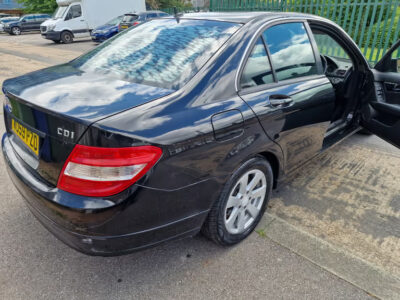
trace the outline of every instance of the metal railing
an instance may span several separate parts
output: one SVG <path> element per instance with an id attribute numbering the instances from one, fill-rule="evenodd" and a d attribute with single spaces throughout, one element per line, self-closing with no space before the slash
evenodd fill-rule
<path id="1" fill-rule="evenodd" d="M 399 39 L 400 33 L 400 0 L 349 0 L 345 1 L 331 0 L 225 0 L 210 0 L 210 11 L 273 11 L 309 13 L 327 18 L 335 22 L 348 32 L 361 49 L 363 53 L 371 64 L 375 64 L 383 55 L 391 45 Z"/>

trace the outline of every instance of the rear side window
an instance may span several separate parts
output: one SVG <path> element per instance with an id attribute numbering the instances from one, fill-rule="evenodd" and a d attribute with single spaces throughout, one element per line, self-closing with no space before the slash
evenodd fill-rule
<path id="1" fill-rule="evenodd" d="M 273 83 L 274 81 L 273 75 L 270 64 L 264 44 L 264 43 L 260 37 L 256 43 L 248 59 L 243 71 L 241 79 L 241 88 L 246 88 L 269 83 Z"/>
<path id="2" fill-rule="evenodd" d="M 312 47 L 306 30 L 303 23 L 287 23 L 285 24 L 281 24 L 268 28 L 263 34 L 270 52 L 272 64 L 277 76 L 278 81 L 291 79 L 311 75 L 318 74 L 318 71 Z"/>
<path id="3" fill-rule="evenodd" d="M 240 28 L 241 24 L 214 21 L 181 19 L 178 23 L 176 19 L 155 19 L 151 22 L 147 22 L 124 32 L 114 39 L 110 40 L 74 61 L 73 64 L 84 71 L 113 76 L 125 80 L 146 85 L 175 90 L 181 87 L 196 74 L 199 70 L 226 41 Z"/>
<path id="4" fill-rule="evenodd" d="M 156 18 L 157 18 L 157 13 L 150 13 L 152 14 L 147 14 L 147 19 Z"/>

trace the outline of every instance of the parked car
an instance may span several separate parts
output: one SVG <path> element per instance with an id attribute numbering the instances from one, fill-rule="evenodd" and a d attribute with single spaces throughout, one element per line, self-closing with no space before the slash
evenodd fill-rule
<path id="1" fill-rule="evenodd" d="M 286 175 L 363 127 L 398 147 L 400 143 L 400 42 L 396 43 L 372 70 L 358 47 L 344 30 L 329 20 L 305 13 L 235 13 L 201 13 L 153 20 L 125 32 L 69 63 L 38 71 L 4 82 L 3 91 L 6 97 L 4 112 L 6 131 L 2 140 L 2 150 L 10 177 L 34 214 L 52 232 L 68 245 L 87 254 L 98 255 L 123 254 L 177 238 L 196 235 L 200 230 L 219 245 L 233 245 L 245 239 L 254 229 L 265 211 L 272 190 Z"/>
<path id="2" fill-rule="evenodd" d="M 20 18 L 16 21 L 12 22 L 10 22 L 4 25 L 4 31 L 10 34 L 11 35 L 19 35 L 23 32 L 41 31 L 40 30 L 40 24 L 50 18 L 51 18 L 51 16 L 46 14 L 28 14 L 30 15 L 25 15 Z"/>
<path id="3" fill-rule="evenodd" d="M 4 25 L 8 23 L 18 21 L 19 17 L 3 17 L 5 18 L 0 18 L 0 32 L 4 32 Z"/>
<path id="4" fill-rule="evenodd" d="M 41 26 L 41 33 L 43 38 L 51 40 L 57 43 L 72 43 L 74 39 L 80 38 L 91 37 L 90 32 L 103 24 L 115 16 L 121 15 L 130 10 L 140 10 L 145 9 L 145 0 L 111 0 L 57 0 L 58 7 L 51 20 L 44 22 Z"/>
<path id="5" fill-rule="evenodd" d="M 12 15 L 5 13 L 0 13 L 0 18 L 11 17 Z"/>
<path id="6" fill-rule="evenodd" d="M 104 41 L 112 37 L 119 32 L 119 25 L 122 20 L 124 16 L 125 15 L 122 15 L 108 22 L 104 25 L 98 27 L 94 30 L 91 33 L 92 40 L 99 43 Z"/>
<path id="7" fill-rule="evenodd" d="M 136 13 L 131 13 L 125 14 L 125 15 L 119 26 L 119 31 L 122 31 L 129 28 L 133 26 L 136 26 L 142 23 L 149 21 L 149 20 L 168 16 L 170 15 L 166 13 L 161 11 L 148 11 L 144 12 Z"/>

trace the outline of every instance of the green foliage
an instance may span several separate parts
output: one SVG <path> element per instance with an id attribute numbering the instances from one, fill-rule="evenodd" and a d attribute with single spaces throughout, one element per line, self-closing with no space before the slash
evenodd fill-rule
<path id="1" fill-rule="evenodd" d="M 56 0 L 17 0 L 17 2 L 23 4 L 25 8 L 24 9 L 25 12 L 30 13 L 48 13 L 52 14 L 55 10 L 57 6 Z"/>
<path id="2" fill-rule="evenodd" d="M 159 7 L 162 9 L 177 7 L 179 10 L 183 10 L 188 9 L 192 7 L 191 3 L 186 3 L 185 1 L 181 0 L 157 0 L 155 1 L 159 3 Z"/>

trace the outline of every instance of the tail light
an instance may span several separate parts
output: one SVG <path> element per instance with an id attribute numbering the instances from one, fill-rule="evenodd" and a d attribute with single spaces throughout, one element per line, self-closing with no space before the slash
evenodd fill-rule
<path id="1" fill-rule="evenodd" d="M 119 193 L 126 189 L 142 177 L 148 170 L 152 168 L 162 155 L 162 149 L 152 146 L 145 146 L 121 148 L 105 148 L 76 145 L 66 162 L 62 170 L 59 178 L 57 187 L 62 190 L 79 195 L 95 197 L 102 197 L 114 195 Z"/>
<path id="2" fill-rule="evenodd" d="M 135 26 L 140 24 L 141 23 L 137 21 L 132 24 L 134 26 Z"/>

